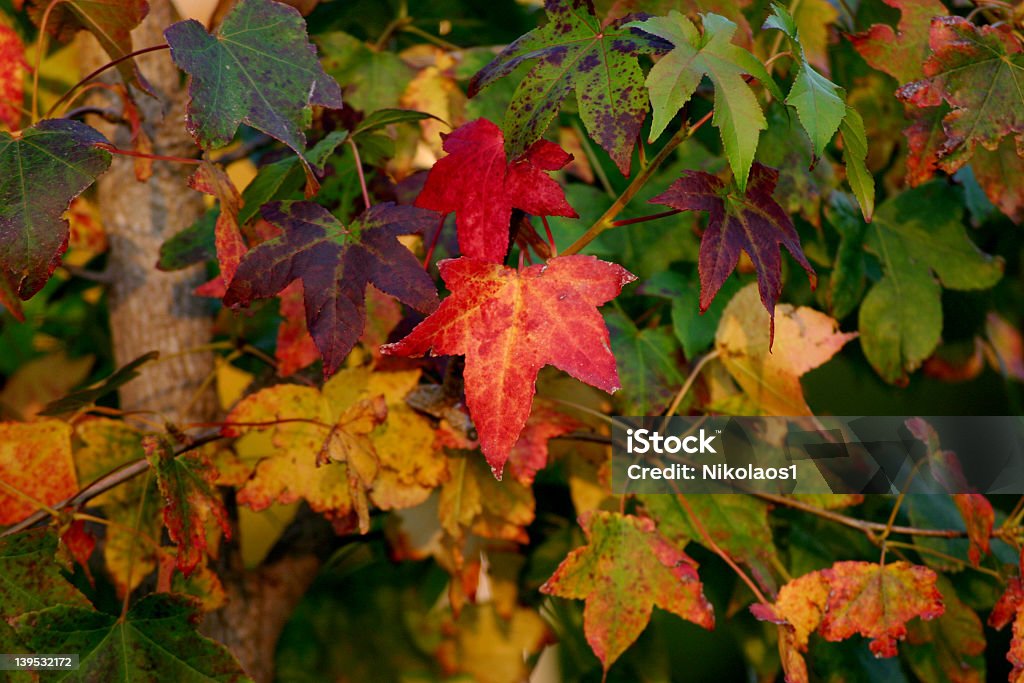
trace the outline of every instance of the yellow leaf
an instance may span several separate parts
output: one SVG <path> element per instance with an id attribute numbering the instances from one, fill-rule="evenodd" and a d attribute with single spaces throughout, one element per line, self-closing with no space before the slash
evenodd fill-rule
<path id="1" fill-rule="evenodd" d="M 810 308 L 782 304 L 775 306 L 775 346 L 769 351 L 769 316 L 761 303 L 755 283 L 750 284 L 736 294 L 725 309 L 716 334 L 715 346 L 726 369 L 763 414 L 792 416 L 813 414 L 805 401 L 799 378 L 808 371 L 825 363 L 858 333 L 838 333 L 838 322 L 825 314 Z"/>
<path id="2" fill-rule="evenodd" d="M 93 355 L 70 359 L 63 351 L 35 359 L 21 365 L 9 379 L 0 392 L 0 406 L 5 411 L 11 411 L 20 419 L 29 419 L 33 417 L 49 403 L 64 396 L 87 378 L 94 361 Z"/>

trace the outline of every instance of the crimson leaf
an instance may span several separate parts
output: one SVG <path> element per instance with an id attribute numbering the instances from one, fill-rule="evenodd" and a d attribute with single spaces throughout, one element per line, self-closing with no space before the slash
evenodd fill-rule
<path id="1" fill-rule="evenodd" d="M 746 191 L 742 194 L 713 175 L 699 171 L 687 171 L 663 193 L 653 198 L 651 202 L 681 210 L 710 212 L 710 220 L 701 242 L 698 267 L 701 284 L 700 310 L 707 310 L 718 291 L 737 264 L 741 250 L 747 252 L 756 268 L 760 298 L 771 317 L 771 339 L 774 334 L 774 308 L 782 289 L 780 244 L 784 246 L 808 274 L 812 287 L 816 286 L 816 274 L 802 250 L 797 232 L 788 214 L 777 204 L 772 196 L 778 179 L 776 170 L 754 162 Z"/>
<path id="2" fill-rule="evenodd" d="M 478 119 L 460 127 L 444 138 L 444 148 L 449 154 L 435 163 L 416 202 L 416 206 L 437 211 L 456 213 L 459 247 L 463 256 L 501 263 L 508 251 L 510 222 L 513 207 L 534 215 L 578 216 L 567 202 L 562 188 L 543 172 L 558 170 L 574 158 L 552 142 L 538 140 L 525 152 L 510 163 L 505 158 L 503 133 L 500 128 L 486 119 Z"/>
<path id="3" fill-rule="evenodd" d="M 437 308 L 438 300 L 433 281 L 409 250 L 397 241 L 398 236 L 421 232 L 437 223 L 435 214 L 418 208 L 387 203 L 372 207 L 358 217 L 346 228 L 322 206 L 304 202 L 273 202 L 260 209 L 264 219 L 285 232 L 254 247 L 244 256 L 224 297 L 224 304 L 235 308 L 249 305 L 254 299 L 273 297 L 296 279 L 303 281 L 307 326 L 324 360 L 325 376 L 336 370 L 359 338 L 365 323 L 365 291 L 369 282 L 421 312 L 428 313 Z"/>

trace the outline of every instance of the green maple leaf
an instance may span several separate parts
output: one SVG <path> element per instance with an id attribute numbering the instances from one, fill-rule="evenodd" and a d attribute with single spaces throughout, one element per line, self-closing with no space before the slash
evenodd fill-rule
<path id="1" fill-rule="evenodd" d="M 548 0 L 544 3 L 549 22 L 516 40 L 472 78 L 468 88 L 471 97 L 529 60 L 537 61 L 520 83 L 507 110 L 503 128 L 509 157 L 517 157 L 542 136 L 570 92 L 575 90 L 581 117 L 589 133 L 610 155 L 622 173 L 628 175 L 634 146 L 646 113 L 642 71 L 637 62 L 638 55 L 658 53 L 670 47 L 661 40 L 628 27 L 629 16 L 605 25 L 597 18 L 591 0 Z"/>
<path id="2" fill-rule="evenodd" d="M 882 204 L 873 222 L 863 229 L 863 247 L 879 260 L 884 276 L 869 289 L 861 305 L 858 325 L 862 347 L 869 361 L 884 380 L 895 383 L 905 382 L 907 372 L 913 371 L 934 351 L 940 340 L 943 317 L 941 299 L 942 287 L 957 290 L 975 290 L 991 287 L 1002 277 L 1003 260 L 983 254 L 969 238 L 962 224 L 962 202 L 945 183 L 934 182 L 902 193 Z"/>
<path id="3" fill-rule="evenodd" d="M 302 131 L 311 121 L 310 105 L 341 107 L 341 95 L 339 85 L 325 73 L 307 36 L 305 22 L 295 8 L 270 0 L 241 0 L 225 18 L 216 36 L 210 35 L 200 23 L 194 20 L 178 22 L 164 31 L 175 64 L 191 76 L 187 124 L 195 140 L 205 149 L 228 145 L 241 123 L 246 123 L 285 143 L 301 156 L 305 149 L 305 137 Z"/>
<path id="4" fill-rule="evenodd" d="M 802 45 L 796 22 L 786 9 L 778 5 L 773 5 L 773 12 L 765 22 L 764 27 L 781 30 L 790 41 L 797 64 L 797 72 L 785 102 L 794 108 L 801 123 L 811 141 L 815 155 L 821 157 L 837 132 L 842 134 L 844 145 L 844 157 L 848 181 L 860 205 L 865 219 L 870 221 L 874 210 L 874 181 L 866 166 L 867 140 L 863 122 L 858 112 L 846 104 L 846 91 L 815 70 L 809 62 Z"/>
<path id="5" fill-rule="evenodd" d="M 768 126 L 754 92 L 743 76 L 749 74 L 758 80 L 781 100 L 781 94 L 762 63 L 746 50 L 730 42 L 738 26 L 724 17 L 711 13 L 702 15 L 703 34 L 699 33 L 693 23 L 674 9 L 667 17 L 655 17 L 630 25 L 671 42 L 675 48 L 653 66 L 646 81 L 654 114 L 650 138 L 656 139 L 675 115 L 690 99 L 705 75 L 709 77 L 715 88 L 713 124 L 719 128 L 726 155 L 741 191 L 745 190 L 747 178 L 757 147 L 760 132 Z"/>
<path id="6" fill-rule="evenodd" d="M 58 264 L 68 242 L 69 226 L 63 215 L 73 199 L 92 184 L 110 165 L 111 155 L 95 145 L 108 143 L 99 132 L 84 124 L 73 120 L 45 120 L 15 135 L 0 131 L 0 277 L 6 279 L 10 289 L 26 300 L 41 289 Z"/>
<path id="7" fill-rule="evenodd" d="M 5 620 L 30 611 L 39 610 L 61 602 L 69 606 L 87 606 L 88 602 L 82 594 L 63 578 L 54 558 L 57 547 L 57 537 L 43 529 L 36 529 L 0 539 L 0 625 Z"/>
<path id="8" fill-rule="evenodd" d="M 178 595 L 154 594 L 141 599 L 121 620 L 116 616 L 74 606 L 62 605 L 23 615 L 14 624 L 34 652 L 63 652 L 80 654 L 79 670 L 55 673 L 48 680 L 75 681 L 116 681 L 120 683 L 153 683 L 170 680 L 192 683 L 236 683 L 250 680 L 241 670 L 237 662 L 225 647 L 199 634 L 195 629 L 197 609 L 189 599 Z"/>

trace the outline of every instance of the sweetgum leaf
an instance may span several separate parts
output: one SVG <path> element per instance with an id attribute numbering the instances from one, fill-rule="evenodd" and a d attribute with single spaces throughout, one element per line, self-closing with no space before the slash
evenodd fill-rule
<path id="1" fill-rule="evenodd" d="M 463 258 L 439 262 L 440 275 L 452 293 L 438 309 L 399 342 L 382 347 L 383 353 L 397 355 L 449 354 L 466 355 L 465 379 L 467 404 L 480 438 L 481 448 L 496 477 L 500 477 L 506 460 L 529 416 L 538 371 L 549 363 L 582 381 L 611 393 L 619 389 L 618 372 L 609 344 L 609 332 L 596 307 L 614 298 L 635 277 L 622 267 L 587 256 L 554 257 L 545 264 L 531 266 L 521 271 L 475 259 Z"/>
<path id="2" fill-rule="evenodd" d="M 98 131 L 80 122 L 72 120 L 44 120 L 14 136 L 0 130 L 0 277 L 5 278 L 19 297 L 26 300 L 41 289 L 59 263 L 69 238 L 69 226 L 63 215 L 73 199 L 92 184 L 110 166 L 111 154 L 95 146 L 108 142 Z"/>
<path id="3" fill-rule="evenodd" d="M 509 163 L 505 157 L 503 133 L 496 125 L 485 119 L 476 119 L 443 136 L 443 146 L 448 155 L 434 164 L 415 203 L 419 207 L 444 213 L 455 212 L 460 253 L 464 256 L 502 263 L 509 248 L 509 235 L 512 210 L 519 209 L 533 215 L 577 217 L 558 183 L 544 172 L 563 168 L 573 157 L 551 142 L 539 140 Z"/>
<path id="4" fill-rule="evenodd" d="M 78 30 L 88 30 L 97 40 L 112 60 L 122 59 L 133 51 L 131 31 L 139 25 L 149 12 L 149 6 L 147 0 L 59 0 L 51 9 L 46 28 L 63 42 L 69 42 Z M 147 92 L 151 92 L 151 87 L 139 71 L 133 60 L 129 59 L 116 65 L 125 82 L 134 85 Z M 33 0 L 32 17 L 38 24 L 50 3 L 46 0 Z"/>
<path id="5" fill-rule="evenodd" d="M 68 605 L 62 605 L 20 616 L 15 625 L 28 644 L 35 652 L 72 652 L 80 655 L 80 669 L 60 674 L 52 680 L 151 683 L 168 680 L 188 681 L 192 683 L 238 683 L 250 681 L 226 647 L 199 634 L 195 627 L 199 616 L 197 608 L 190 599 L 179 595 L 152 594 L 143 598 L 130 609 L 125 618 Z"/>
<path id="6" fill-rule="evenodd" d="M 978 144 L 989 150 L 996 150 L 1002 138 L 1008 135 L 1015 137 L 1019 153 L 1024 144 L 1024 92 L 1021 88 L 1021 71 L 1024 66 L 1024 47 L 1008 25 L 976 27 L 961 17 L 943 17 L 932 19 L 929 43 L 933 53 L 924 64 L 924 78 L 905 85 L 896 93 L 902 100 L 919 107 L 933 107 L 945 102 L 953 109 L 943 118 L 943 127 L 947 137 L 939 152 L 942 168 L 951 173 L 967 163 Z"/>
<path id="7" fill-rule="evenodd" d="M 566 598 L 585 600 L 584 629 L 588 643 L 606 671 L 637 638 L 646 626 L 655 605 L 709 630 L 713 628 L 715 622 L 712 605 L 704 596 L 694 561 L 655 531 L 654 523 L 649 519 L 608 512 L 591 512 L 579 518 L 588 542 L 586 546 L 573 550 L 541 588 L 541 592 Z"/>
<path id="8" fill-rule="evenodd" d="M 911 647 L 905 648 L 904 655 L 919 680 L 932 681 L 939 683 L 979 683 L 986 680 L 985 633 L 979 615 L 958 597 L 952 583 L 940 574 L 938 584 L 945 606 L 945 612 L 937 619 L 930 621 L 915 620 L 909 623 L 907 640 Z"/>
<path id="9" fill-rule="evenodd" d="M 434 283 L 412 253 L 397 240 L 398 236 L 421 232 L 437 223 L 434 214 L 417 208 L 386 203 L 372 207 L 358 217 L 346 228 L 325 209 L 311 202 L 278 203 L 263 206 L 261 210 L 264 219 L 283 230 L 284 234 L 261 243 L 245 254 L 224 297 L 225 306 L 244 307 L 255 299 L 273 297 L 295 279 L 303 282 L 307 326 L 323 357 L 325 377 L 333 374 L 357 341 L 365 324 L 365 291 L 370 283 L 421 312 L 428 313 L 438 306 Z"/>
<path id="10" fill-rule="evenodd" d="M 230 538 L 231 528 L 225 508 L 215 485 L 217 471 L 203 452 L 199 450 L 193 450 L 176 457 L 168 440 L 156 437 L 145 437 L 142 443 L 146 457 L 155 473 L 157 484 L 164 501 L 163 517 L 170 539 L 178 546 L 177 567 L 188 577 L 204 557 L 207 545 L 207 521 L 215 520 L 226 537 Z"/>
<path id="11" fill-rule="evenodd" d="M 931 569 L 901 561 L 885 565 L 859 561 L 843 561 L 821 572 L 829 585 L 827 609 L 820 626 L 820 632 L 827 641 L 840 641 L 856 634 L 872 639 L 870 649 L 878 657 L 891 657 L 897 654 L 896 642 L 905 638 L 907 633 L 906 622 L 918 616 L 927 621 L 941 616 L 945 610 L 942 597 L 936 586 L 937 575 Z"/>
<path id="12" fill-rule="evenodd" d="M 469 86 L 470 98 L 497 80 L 510 74 L 521 64 L 531 60 L 537 61 L 517 87 L 505 118 L 506 145 L 510 157 L 518 157 L 543 135 L 566 97 L 575 89 L 581 117 L 590 135 L 609 153 L 621 172 L 628 176 L 634 146 L 646 113 L 642 72 L 636 60 L 640 55 L 661 53 L 671 46 L 660 39 L 624 25 L 634 18 L 628 16 L 604 25 L 596 15 L 591 0 L 545 0 L 548 23 L 517 39 L 471 79 Z"/>
<path id="13" fill-rule="evenodd" d="M 906 373 L 917 368 L 936 348 L 942 329 L 941 289 L 973 290 L 991 287 L 1002 277 L 1003 261 L 980 252 L 969 238 L 962 224 L 962 204 L 945 183 L 934 182 L 896 195 L 880 207 L 873 222 L 865 228 L 863 246 L 880 260 L 883 276 L 868 292 L 861 305 L 858 326 L 865 355 L 882 378 L 893 383 L 906 381 Z"/>
<path id="14" fill-rule="evenodd" d="M 538 398 L 519 438 L 511 451 L 507 464 L 510 475 L 517 481 L 527 486 L 532 485 L 536 472 L 548 465 L 548 443 L 551 439 L 585 427 L 580 421 L 558 409 L 558 405 L 552 401 Z"/>
<path id="15" fill-rule="evenodd" d="M 99 399 L 115 391 L 128 382 L 139 376 L 138 368 L 160 357 L 158 351 L 150 351 L 118 369 L 108 377 L 94 386 L 73 393 L 46 405 L 39 415 L 44 416 L 54 416 L 76 411 L 94 404 Z"/>
<path id="16" fill-rule="evenodd" d="M 774 200 L 773 194 L 778 177 L 777 171 L 755 162 L 751 171 L 749 184 L 744 192 L 735 190 L 713 175 L 700 171 L 687 171 L 664 192 L 649 201 L 681 210 L 710 212 L 709 224 L 701 240 L 698 268 L 701 282 L 700 310 L 707 310 L 718 291 L 738 263 L 740 251 L 746 251 L 756 268 L 760 298 L 770 317 L 770 344 L 774 337 L 774 316 L 775 304 L 782 290 L 780 245 L 784 246 L 808 274 L 812 287 L 816 286 L 816 274 L 804 254 L 795 228 L 789 216 Z"/>
<path id="17" fill-rule="evenodd" d="M 310 124 L 310 104 L 338 108 L 342 104 L 338 83 L 327 75 L 317 59 L 315 47 L 308 40 L 304 19 L 294 8 L 271 0 L 240 0 L 225 18 L 216 35 L 210 35 L 197 20 L 177 22 L 164 31 L 174 62 L 191 77 L 186 126 L 203 149 L 220 147 L 230 143 L 240 123 L 245 123 L 281 141 L 303 157 L 306 143 L 302 129 Z"/>
<path id="18" fill-rule="evenodd" d="M 0 623 L 25 613 L 46 608 L 59 603 L 77 607 L 87 607 L 89 603 L 82 594 L 63 578 L 54 558 L 58 542 L 57 537 L 46 529 L 34 529 L 0 539 Z"/>
<path id="19" fill-rule="evenodd" d="M 702 14 L 704 31 L 701 35 L 689 19 L 674 9 L 667 17 L 655 17 L 630 25 L 671 43 L 675 47 L 653 66 L 646 80 L 654 113 L 650 139 L 656 139 L 675 115 L 690 99 L 706 74 L 715 86 L 714 114 L 711 122 L 719 128 L 726 154 L 740 190 L 744 191 L 761 130 L 767 129 L 767 122 L 751 87 L 744 79 L 744 73 L 755 77 L 781 100 L 781 93 L 762 63 L 749 52 L 731 42 L 737 27 L 735 23 L 717 14 Z"/>
<path id="20" fill-rule="evenodd" d="M 896 33 L 888 24 L 874 24 L 867 31 L 852 35 L 849 40 L 869 65 L 892 76 L 901 84 L 924 78 L 923 64 L 930 53 L 929 42 L 930 24 L 934 17 L 947 15 L 947 10 L 939 0 L 883 0 L 885 4 L 899 10 L 901 14 Z"/>
<path id="21" fill-rule="evenodd" d="M 37 510 L 38 506 L 30 501 L 37 500 L 46 505 L 52 505 L 73 495 L 77 490 L 77 478 L 71 451 L 71 429 L 64 421 L 50 419 L 43 419 L 26 423 L 0 422 L 0 482 L 0 525 L 12 524 L 20 521 Z"/>
<path id="22" fill-rule="evenodd" d="M 828 584 L 821 572 L 815 571 L 792 580 L 781 588 L 774 605 L 753 604 L 749 610 L 760 620 L 779 624 L 779 645 L 780 657 L 787 683 L 806 683 L 809 679 L 804 655 L 807 651 L 810 635 L 818 628 L 825 613 L 829 589 Z"/>
<path id="23" fill-rule="evenodd" d="M 639 329 L 629 318 L 618 311 L 612 310 L 604 316 L 611 335 L 612 348 L 623 384 L 622 395 L 623 414 L 648 415 L 659 414 L 666 409 L 686 378 L 680 373 L 679 344 L 671 332 L 664 328 L 651 328 Z"/>

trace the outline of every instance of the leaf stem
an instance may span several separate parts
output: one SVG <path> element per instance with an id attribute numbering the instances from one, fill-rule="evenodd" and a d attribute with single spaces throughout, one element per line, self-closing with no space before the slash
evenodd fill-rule
<path id="1" fill-rule="evenodd" d="M 691 126 L 684 126 L 674 135 L 650 162 L 646 168 L 642 169 L 615 201 L 593 225 L 571 245 L 562 254 L 569 255 L 577 253 L 602 233 L 614 226 L 614 219 L 643 187 L 653 174 L 677 147 L 688 139 L 708 121 L 713 116 L 713 109 Z"/>
<path id="2" fill-rule="evenodd" d="M 437 227 L 431 240 L 425 256 L 423 266 L 425 271 L 429 269 L 430 262 L 436 247 L 448 213 L 443 213 L 440 217 Z"/>
<path id="3" fill-rule="evenodd" d="M 612 221 L 611 226 L 614 227 L 621 227 L 650 221 L 669 216 L 675 215 L 682 212 L 680 209 L 674 209 L 654 214 L 628 219 Z"/>
<path id="4" fill-rule="evenodd" d="M 580 146 L 584 153 L 590 166 L 605 192 L 613 200 L 616 196 L 608 177 L 588 138 L 579 121 L 574 118 L 572 122 L 572 127 L 580 143 Z"/>
<path id="5" fill-rule="evenodd" d="M 408 23 L 400 27 L 401 31 L 415 35 L 428 41 L 448 51 L 457 51 L 461 49 L 460 47 L 439 37 L 429 33 L 411 23 Z"/>
<path id="6" fill-rule="evenodd" d="M 136 557 L 136 544 L 132 543 L 129 547 L 128 552 L 128 569 L 125 589 L 125 593 L 122 605 L 120 620 L 124 620 L 128 611 L 132 590 L 131 588 Z M 134 527 L 134 535 L 140 535 L 143 516 L 145 508 L 149 485 L 152 477 L 152 469 L 147 469 L 146 473 L 146 477 L 141 488 L 142 491 Z"/>
<path id="7" fill-rule="evenodd" d="M 706 354 L 694 365 L 684 383 L 668 408 L 665 415 L 661 428 L 663 432 L 667 430 L 669 420 L 673 417 L 682 401 L 688 393 L 699 374 L 707 363 L 715 359 L 720 355 L 717 349 Z"/>
<path id="8" fill-rule="evenodd" d="M 39 26 L 39 32 L 37 38 L 35 60 L 33 75 L 32 100 L 31 113 L 32 120 L 35 121 L 37 116 L 38 108 L 39 77 L 43 52 L 45 51 L 47 34 L 46 28 L 51 12 L 60 0 L 50 0 L 42 16 Z"/>
<path id="9" fill-rule="evenodd" d="M 164 161 L 194 165 L 199 165 L 203 162 L 201 159 L 151 154 L 122 149 L 112 146 L 114 145 L 100 143 L 94 146 L 100 149 L 103 149 L 111 153 L 124 156 L 143 158 L 158 161 Z"/>
<path id="10" fill-rule="evenodd" d="M 50 117 L 58 107 L 68 99 L 76 90 L 101 74 L 125 61 L 132 59 L 137 56 L 161 50 L 170 49 L 170 45 L 163 44 L 134 51 L 113 60 L 95 70 L 83 78 L 62 95 L 50 108 L 43 117 L 46 118 Z M 35 113 L 35 88 L 34 86 L 33 111 Z M 36 76 L 38 80 L 38 67 L 37 65 Z"/>
<path id="11" fill-rule="evenodd" d="M 546 233 L 548 242 L 551 249 L 551 253 L 552 257 L 557 257 L 558 255 L 557 247 L 554 239 L 546 216 L 541 216 L 542 222 L 544 226 Z"/>
<path id="12" fill-rule="evenodd" d="M 358 149 L 352 137 L 348 137 L 347 142 L 351 147 L 354 155 L 354 159 L 363 199 L 366 211 L 370 209 L 371 205 L 367 186 Z"/>

